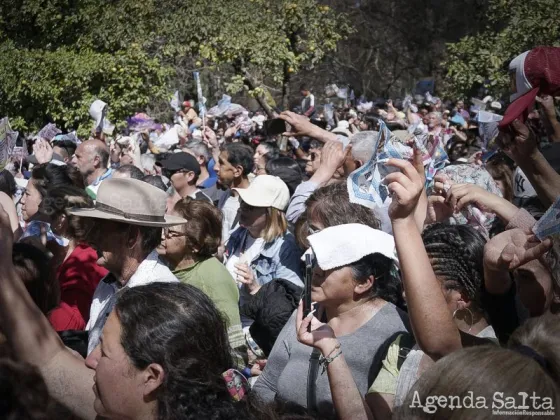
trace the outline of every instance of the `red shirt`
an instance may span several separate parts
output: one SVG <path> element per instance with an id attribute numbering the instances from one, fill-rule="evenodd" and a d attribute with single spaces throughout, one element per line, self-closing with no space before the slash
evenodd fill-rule
<path id="1" fill-rule="evenodd" d="M 80 244 L 75 249 L 68 257 L 59 268 L 57 272 L 57 277 L 60 285 L 61 297 L 61 304 L 50 313 L 49 318 L 53 326 L 57 331 L 61 331 L 71 329 L 79 329 L 83 330 L 89 319 L 90 308 L 95 290 L 100 280 L 108 274 L 107 270 L 97 265 L 98 255 L 93 249 L 86 245 Z M 52 320 L 57 320 L 55 325 Z M 66 326 L 63 330 L 58 327 L 63 327 Z M 74 321 L 74 317 L 79 318 Z M 78 328 L 74 327 L 82 326 Z"/>
<path id="2" fill-rule="evenodd" d="M 48 319 L 55 331 L 80 330 L 85 330 L 86 324 L 82 316 L 76 307 L 72 307 L 62 301 L 61 303 L 48 314 Z"/>

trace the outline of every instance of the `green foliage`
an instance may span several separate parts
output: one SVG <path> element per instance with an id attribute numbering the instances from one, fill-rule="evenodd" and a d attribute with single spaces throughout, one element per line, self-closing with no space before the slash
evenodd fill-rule
<path id="1" fill-rule="evenodd" d="M 447 45 L 447 57 L 442 66 L 447 73 L 445 93 L 453 97 L 466 97 L 471 93 L 473 88 L 486 82 L 491 94 L 501 96 L 508 93 L 509 81 L 507 66 L 514 57 L 525 51 L 540 45 L 560 45 L 560 3 L 556 0 L 490 0 L 487 29 L 479 34 L 465 37 L 458 42 Z"/>
<path id="2" fill-rule="evenodd" d="M 93 126 L 88 113 L 90 104 L 97 98 L 101 99 L 110 104 L 108 118 L 112 121 L 121 124 L 133 113 L 144 109 L 154 98 L 165 97 L 167 91 L 164 85 L 170 71 L 162 67 L 157 59 L 149 59 L 143 51 L 137 48 L 131 48 L 112 54 L 94 52 L 90 50 L 73 51 L 63 47 L 53 51 L 29 50 L 15 48 L 10 42 L 0 43 L 0 53 L 3 59 L 0 63 L 0 94 L 3 99 L 0 103 L 0 115 L 19 116 L 23 118 L 13 122 L 14 128 L 24 131 L 35 131 L 47 121 L 53 121 L 60 127 L 79 130 L 79 134 L 86 135 Z"/>
<path id="3" fill-rule="evenodd" d="M 50 120 L 65 129 L 77 129 L 84 135 L 92 126 L 87 113 L 89 106 L 96 97 L 110 104 L 108 118 L 118 126 L 123 125 L 126 118 L 154 103 L 166 101 L 175 88 L 174 77 L 190 77 L 191 69 L 185 70 L 185 62 L 210 72 L 225 72 L 224 85 L 231 93 L 241 90 L 248 75 L 261 82 L 280 84 L 291 74 L 312 68 L 328 54 L 336 50 L 337 43 L 352 31 L 346 19 L 327 6 L 320 5 L 314 0 L 280 0 L 273 2 L 265 0 L 191 0 L 187 2 L 175 0 L 21 0 L 3 0 L 0 5 L 0 96 L 0 115 L 10 115 L 16 128 L 25 131 L 36 130 Z M 260 95 L 263 91 L 257 82 L 253 94 Z"/>

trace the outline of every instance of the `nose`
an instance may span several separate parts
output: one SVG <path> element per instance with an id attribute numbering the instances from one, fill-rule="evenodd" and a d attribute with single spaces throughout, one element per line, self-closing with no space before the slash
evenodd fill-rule
<path id="1" fill-rule="evenodd" d="M 91 369 L 96 370 L 99 360 L 101 356 L 101 348 L 99 343 L 92 352 L 88 356 L 85 361 L 86 366 Z"/>
<path id="2" fill-rule="evenodd" d="M 219 174 L 220 168 L 220 166 L 218 162 L 216 162 L 214 166 L 214 171 L 218 174 Z"/>

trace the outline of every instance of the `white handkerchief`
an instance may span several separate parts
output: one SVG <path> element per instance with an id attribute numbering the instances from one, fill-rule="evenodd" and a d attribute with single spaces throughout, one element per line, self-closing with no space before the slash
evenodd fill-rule
<path id="1" fill-rule="evenodd" d="M 379 253 L 390 259 L 398 263 L 398 259 L 396 253 L 395 244 L 393 236 L 365 225 L 359 224 L 346 224 L 327 228 L 315 234 L 311 235 L 307 238 L 315 255 L 319 267 L 323 270 L 328 270 L 348 265 L 358 261 L 369 254 Z"/>

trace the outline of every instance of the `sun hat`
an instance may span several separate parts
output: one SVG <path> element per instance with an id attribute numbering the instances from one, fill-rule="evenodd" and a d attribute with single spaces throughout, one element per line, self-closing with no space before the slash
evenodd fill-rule
<path id="1" fill-rule="evenodd" d="M 288 205 L 290 197 L 290 195 L 288 187 L 279 177 L 270 175 L 258 175 L 252 182 L 249 187 L 245 189 L 237 188 L 233 188 L 233 190 L 237 191 L 244 202 L 251 206 L 258 207 L 272 207 L 282 211 L 284 211 Z"/>
<path id="2" fill-rule="evenodd" d="M 153 227 L 161 227 L 185 224 L 186 220 L 180 217 L 166 215 L 166 193 L 158 188 L 140 180 L 126 178 L 120 179 L 107 179 L 100 184 L 97 192 L 95 208 L 72 209 L 69 213 L 76 216 L 107 220 L 135 225 Z"/>
<path id="3" fill-rule="evenodd" d="M 510 98 L 511 103 L 505 113 L 504 118 L 500 123 L 500 128 L 504 128 L 520 117 L 523 122 L 526 118 L 528 109 L 535 104 L 537 94 L 549 94 L 553 95 L 560 92 L 560 48 L 552 47 L 538 47 L 528 51 L 524 52 L 512 60 L 509 66 L 510 75 L 515 88 Z"/>
<path id="4" fill-rule="evenodd" d="M 345 266 L 358 261 L 364 257 L 376 253 L 381 254 L 398 264 L 398 260 L 393 236 L 380 230 L 374 229 L 366 225 L 354 223 L 334 226 L 326 228 L 316 233 L 311 235 L 307 238 L 312 248 L 305 253 L 313 252 L 317 261 L 318 266 L 323 270 L 328 270 Z M 305 255 L 301 260 L 305 260 Z"/>

